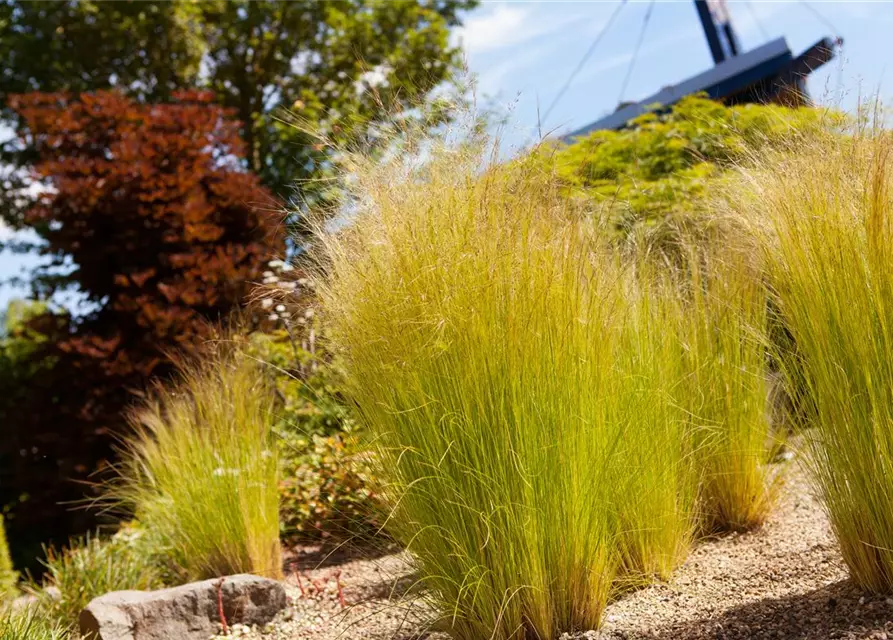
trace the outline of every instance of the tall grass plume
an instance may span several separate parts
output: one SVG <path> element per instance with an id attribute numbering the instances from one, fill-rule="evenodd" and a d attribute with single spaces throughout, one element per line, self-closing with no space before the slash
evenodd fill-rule
<path id="1" fill-rule="evenodd" d="M 618 587 L 665 575 L 684 558 L 691 537 L 695 488 L 685 434 L 688 418 L 673 396 L 672 386 L 685 366 L 681 349 L 652 329 L 666 310 L 652 304 L 600 239 L 597 216 L 562 191 L 559 181 L 541 162 L 497 163 L 491 147 L 484 143 L 452 144 L 438 142 L 379 164 L 361 157 L 352 157 L 347 181 L 353 193 L 348 222 L 334 232 L 320 232 L 325 275 L 318 284 L 334 341 L 345 357 L 349 394 L 373 436 L 392 509 L 387 527 L 413 553 L 423 579 L 442 615 L 442 621 L 458 640 L 552 638 L 562 631 L 597 628 L 609 597 Z"/>
<path id="2" fill-rule="evenodd" d="M 799 404 L 811 452 L 811 467 L 851 577 L 860 587 L 879 592 L 893 591 L 893 277 L 893 140 L 887 131 L 862 129 L 846 136 L 830 134 L 803 141 L 793 154 L 774 154 L 759 167 L 743 173 L 729 203 L 750 222 L 761 241 L 773 298 L 795 347 L 780 355 L 794 396 L 809 399 Z"/>

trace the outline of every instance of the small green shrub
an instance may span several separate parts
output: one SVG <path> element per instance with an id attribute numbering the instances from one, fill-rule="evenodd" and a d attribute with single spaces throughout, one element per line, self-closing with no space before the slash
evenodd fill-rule
<path id="1" fill-rule="evenodd" d="M 352 225 L 319 239 L 326 247 L 325 275 L 318 285 L 335 342 L 344 351 L 348 393 L 376 447 L 375 466 L 391 509 L 387 527 L 415 556 L 421 575 L 453 635 L 458 640 L 552 638 L 562 631 L 597 627 L 608 598 L 617 588 L 666 574 L 685 556 L 692 533 L 695 488 L 685 413 L 672 394 L 686 367 L 678 341 L 664 339 L 653 327 L 666 325 L 671 309 L 652 302 L 604 248 L 587 210 L 565 195 L 553 172 L 527 160 L 498 166 L 480 146 L 433 144 L 424 151 L 425 162 L 412 150 L 381 165 L 358 158 L 350 169 L 357 211 Z"/>
<path id="2" fill-rule="evenodd" d="M 295 541 L 321 539 L 362 541 L 379 530 L 383 521 L 383 508 L 375 491 L 368 456 L 358 445 L 356 440 L 335 436 L 326 437 L 312 436 L 309 445 L 302 439 L 293 444 L 293 449 L 283 454 L 282 467 L 280 518 L 284 539 Z"/>
<path id="3" fill-rule="evenodd" d="M 336 541 L 363 540 L 380 530 L 382 509 L 378 496 L 379 492 L 369 469 L 368 457 L 343 395 L 344 379 L 338 360 L 327 350 L 323 328 L 309 307 L 281 318 L 282 310 L 276 313 L 285 328 L 251 334 L 245 348 L 249 354 L 261 361 L 277 392 L 275 431 L 280 445 L 280 530 L 283 541 L 296 542 L 322 539 Z M 305 305 L 313 296 L 306 292 L 300 296 Z"/>
<path id="4" fill-rule="evenodd" d="M 805 140 L 790 154 L 773 154 L 755 169 L 743 172 L 728 205 L 743 215 L 761 241 L 773 299 L 797 348 L 779 355 L 789 383 L 799 390 L 801 384 L 809 401 L 800 405 L 811 453 L 812 469 L 845 561 L 856 585 L 875 592 L 893 591 L 893 350 L 893 141 L 888 131 L 857 131 L 848 136 L 829 134 Z"/>
<path id="5" fill-rule="evenodd" d="M 211 357 L 183 366 L 179 385 L 159 390 L 155 398 L 134 414 L 135 433 L 123 453 L 124 460 L 118 481 L 107 487 L 110 499 L 131 507 L 154 547 L 167 558 L 173 570 L 180 572 L 182 579 L 200 579 L 245 572 L 272 577 L 281 577 L 278 513 L 278 455 L 273 433 L 273 394 L 255 362 L 224 343 Z"/>
<path id="6" fill-rule="evenodd" d="M 160 580 L 153 560 L 133 538 L 126 536 L 116 536 L 106 541 L 95 536 L 88 536 L 84 539 L 72 540 L 68 547 L 58 551 L 51 547 L 46 549 L 44 586 L 53 586 L 59 590 L 58 598 L 47 593 L 37 585 L 33 585 L 28 589 L 38 597 L 38 608 L 42 615 L 66 628 L 75 627 L 80 613 L 92 599 L 109 592 L 120 590 L 145 590 L 161 587 Z"/>
<path id="7" fill-rule="evenodd" d="M 12 596 L 17 592 L 18 574 L 14 568 L 10 554 L 6 535 L 3 516 L 0 513 L 0 602 L 6 597 Z"/>
<path id="8" fill-rule="evenodd" d="M 37 607 L 27 607 L 18 610 L 0 611 L 0 640 L 68 640 L 70 636 L 67 628 L 50 618 Z"/>

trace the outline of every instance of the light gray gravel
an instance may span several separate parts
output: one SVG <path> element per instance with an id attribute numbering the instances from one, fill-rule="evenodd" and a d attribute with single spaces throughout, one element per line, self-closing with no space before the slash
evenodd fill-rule
<path id="1" fill-rule="evenodd" d="M 846 572 L 837 553 L 827 518 L 809 489 L 802 471 L 792 462 L 777 506 L 765 526 L 759 531 L 725 537 L 700 544 L 668 583 L 657 584 L 627 595 L 608 606 L 602 631 L 564 637 L 591 640 L 736 640 L 787 639 L 805 640 L 856 639 L 893 640 L 893 599 L 860 595 L 846 580 Z M 433 614 L 418 595 L 407 556 L 395 553 L 371 560 L 352 560 L 326 568 L 311 569 L 289 578 L 287 587 L 292 606 L 267 630 L 237 630 L 242 637 L 284 640 L 334 640 L 338 638 L 380 640 L 422 638 L 449 640 L 448 635 L 425 632 Z M 338 585 L 340 581 L 345 607 L 341 606 Z"/>

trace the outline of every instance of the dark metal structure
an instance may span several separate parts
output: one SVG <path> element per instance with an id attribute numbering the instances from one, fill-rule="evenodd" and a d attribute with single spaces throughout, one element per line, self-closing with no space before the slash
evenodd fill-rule
<path id="1" fill-rule="evenodd" d="M 841 41 L 826 36 L 795 58 L 784 38 L 778 38 L 750 51 L 742 52 L 723 0 L 693 0 L 716 66 L 676 85 L 669 86 L 639 102 L 622 105 L 613 113 L 568 135 L 572 138 L 597 130 L 622 128 L 632 119 L 656 106 L 667 108 L 687 95 L 703 92 L 712 98 L 731 104 L 772 102 L 790 105 L 801 105 L 809 102 L 805 80 L 811 72 L 832 60 Z"/>

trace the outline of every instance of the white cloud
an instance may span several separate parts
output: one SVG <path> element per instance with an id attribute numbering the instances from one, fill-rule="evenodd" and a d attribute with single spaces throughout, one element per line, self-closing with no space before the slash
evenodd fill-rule
<path id="1" fill-rule="evenodd" d="M 474 15 L 467 19 L 464 26 L 458 33 L 458 39 L 470 55 L 499 50 L 528 40 L 544 32 L 541 26 L 530 20 L 531 8 L 526 6 L 499 4 L 489 13 Z"/>

